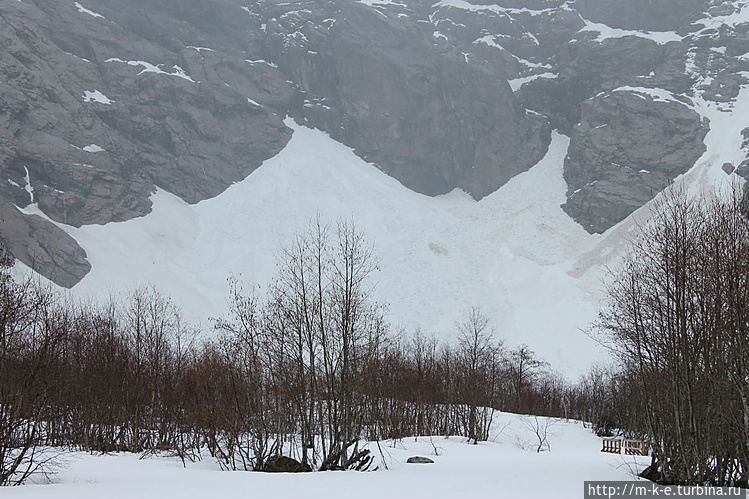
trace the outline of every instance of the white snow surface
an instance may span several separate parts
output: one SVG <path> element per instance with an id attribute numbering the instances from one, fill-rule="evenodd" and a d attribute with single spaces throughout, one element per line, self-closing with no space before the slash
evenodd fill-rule
<path id="1" fill-rule="evenodd" d="M 25 181 L 25 185 L 24 189 L 26 190 L 29 195 L 31 204 L 35 204 L 34 189 L 31 183 L 30 174 L 27 167 L 24 165 L 25 175 L 24 179 Z"/>
<path id="2" fill-rule="evenodd" d="M 724 2 L 730 4 L 735 8 L 731 14 L 714 16 L 709 15 L 693 24 L 703 25 L 705 27 L 700 31 L 715 29 L 719 29 L 724 26 L 735 28 L 742 24 L 749 23 L 749 3 L 745 0 L 732 0 L 734 1 Z"/>
<path id="3" fill-rule="evenodd" d="M 656 102 L 671 102 L 680 104 L 695 109 L 695 107 L 691 98 L 682 97 L 682 99 L 678 99 L 673 93 L 667 90 L 658 88 L 627 86 L 622 86 L 611 91 L 614 92 L 629 92 L 641 95 L 646 95 Z"/>
<path id="4" fill-rule="evenodd" d="M 403 7 L 407 7 L 405 4 L 391 0 L 357 0 L 357 2 L 367 5 L 371 7 L 380 6 L 391 6 L 393 5 Z"/>
<path id="5" fill-rule="evenodd" d="M 103 152 L 105 152 L 105 149 L 95 144 L 90 144 L 90 145 L 83 147 L 82 150 L 92 153 Z"/>
<path id="6" fill-rule="evenodd" d="M 519 78 L 513 79 L 508 81 L 513 92 L 517 91 L 524 85 L 529 82 L 540 78 L 549 79 L 554 79 L 558 77 L 558 75 L 554 73 L 547 72 L 545 73 L 537 74 Z"/>
<path id="7" fill-rule="evenodd" d="M 54 476 L 52 484 L 29 484 L 4 490 L 3 497 L 9 499 L 47 498 L 108 499 L 131 498 L 149 499 L 178 498 L 184 499 L 212 497 L 218 494 L 228 497 L 319 498 L 380 498 L 405 499 L 424 498 L 443 499 L 460 497 L 529 499 L 552 498 L 576 499 L 583 496 L 584 480 L 635 480 L 634 474 L 649 464 L 650 458 L 601 453 L 601 439 L 575 421 L 552 420 L 549 430 L 550 451 L 536 452 L 537 439 L 526 423 L 534 421 L 530 417 L 503 413 L 497 415 L 491 441 L 472 446 L 460 437 L 409 438 L 398 442 L 384 441 L 380 445 L 368 444 L 380 469 L 370 472 L 322 472 L 293 474 L 220 471 L 206 451 L 203 461 L 183 463 L 176 458 L 154 457 L 142 459 L 136 454 L 91 455 L 84 453 L 70 453 L 63 455 L 68 467 Z M 405 464 L 408 458 L 415 455 L 429 457 L 435 464 Z M 543 426 L 547 419 L 538 418 Z"/>
<path id="8" fill-rule="evenodd" d="M 473 44 L 483 43 L 489 46 L 497 48 L 504 50 L 504 47 L 497 43 L 495 35 L 487 35 L 477 39 L 473 41 Z"/>
<path id="9" fill-rule="evenodd" d="M 449 7 L 476 12 L 491 12 L 496 14 L 515 15 L 521 14 L 533 16 L 548 14 L 549 15 L 560 9 L 568 9 L 567 3 L 557 8 L 534 9 L 524 8 L 515 8 L 505 7 L 494 4 L 483 5 L 485 4 L 473 4 L 464 0 L 441 0 L 433 5 L 433 9 L 439 9 L 445 7 Z"/>
<path id="10" fill-rule="evenodd" d="M 100 14 L 90 10 L 82 6 L 79 2 L 75 2 L 74 4 L 77 9 L 80 13 L 84 13 L 96 18 L 100 18 L 104 19 L 104 16 Z"/>
<path id="11" fill-rule="evenodd" d="M 627 30 L 609 27 L 608 25 L 600 23 L 596 23 L 585 20 L 586 26 L 579 31 L 581 32 L 591 31 L 600 33 L 595 41 L 601 42 L 607 39 L 616 38 L 621 38 L 629 36 L 634 36 L 650 40 L 660 45 L 675 41 L 680 41 L 684 38 L 674 31 L 662 32 L 655 32 L 643 31 Z"/>
<path id="12" fill-rule="evenodd" d="M 432 198 L 411 191 L 321 132 L 286 121 L 295 133 L 285 149 L 246 178 L 215 198 L 191 205 L 160 188 L 152 197 L 154 211 L 146 216 L 121 223 L 64 228 L 86 251 L 93 269 L 73 290 L 84 296 L 95 296 L 141 284 L 154 284 L 183 307 L 188 319 L 203 321 L 227 312 L 228 276 L 239 273 L 244 280 L 265 286 L 275 273 L 274 254 L 319 213 L 323 221 L 334 223 L 339 218 L 352 218 L 375 248 L 380 263 L 373 297 L 389 304 L 391 323 L 412 332 L 417 327 L 442 339 L 455 338 L 455 322 L 463 318 L 472 306 L 479 306 L 491 318 L 497 334 L 511 347 L 526 343 L 556 369 L 574 377 L 607 354 L 582 331 L 595 317 L 601 290 L 599 261 L 577 262 L 600 238 L 587 233 L 561 210 L 566 189 L 561 170 L 570 139 L 555 133 L 547 156 L 529 171 L 520 175 L 478 203 L 460 190 Z"/>
<path id="13" fill-rule="evenodd" d="M 83 98 L 83 102 L 95 102 L 109 105 L 116 101 L 111 100 L 105 95 L 98 90 L 88 91 L 88 90 L 84 92 Z"/>
<path id="14" fill-rule="evenodd" d="M 119 58 L 110 58 L 105 61 L 108 62 L 114 62 L 125 63 L 131 66 L 139 67 L 138 66 L 143 68 L 138 75 L 141 75 L 145 73 L 152 73 L 161 74 L 169 76 L 173 76 L 181 78 L 193 83 L 195 82 L 179 65 L 172 65 L 173 72 L 166 71 L 161 68 L 162 64 L 156 65 L 146 61 L 134 60 L 130 61 L 126 61 Z"/>
<path id="15" fill-rule="evenodd" d="M 550 64 L 533 62 L 522 58 L 514 54 L 510 54 L 516 61 L 530 68 L 535 69 L 539 68 L 550 69 L 554 68 Z M 501 45 L 497 47 L 502 48 Z M 477 41 L 473 42 L 476 43 Z"/>
<path id="16" fill-rule="evenodd" d="M 245 61 L 251 64 L 263 64 L 276 68 L 278 67 L 275 63 L 269 62 L 262 59 L 254 60 L 246 59 Z"/>

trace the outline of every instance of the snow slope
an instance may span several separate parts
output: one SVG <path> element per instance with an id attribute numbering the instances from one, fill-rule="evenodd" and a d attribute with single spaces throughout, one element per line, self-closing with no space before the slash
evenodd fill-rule
<path id="1" fill-rule="evenodd" d="M 187 318 L 204 322 L 227 311 L 228 276 L 235 274 L 262 287 L 274 276 L 274 253 L 319 214 L 330 223 L 341 217 L 351 217 L 374 245 L 380 261 L 375 298 L 390 304 L 390 319 L 395 328 L 416 329 L 447 339 L 454 337 L 454 325 L 476 304 L 491 318 L 497 333 L 511 348 L 525 342 L 558 370 L 575 377 L 593 362 L 607 358 L 604 350 L 582 332 L 594 320 L 603 292 L 603 266 L 625 250 L 625 242 L 650 211 L 647 205 L 602 236 L 589 235 L 560 209 L 567 189 L 561 172 L 570 139 L 555 133 L 547 156 L 529 171 L 517 176 L 496 192 L 478 202 L 458 191 L 434 198 L 412 192 L 323 133 L 286 120 L 295 133 L 285 149 L 244 180 L 232 186 L 219 196 L 191 206 L 162 189 L 153 195 L 154 210 L 147 216 L 125 222 L 75 228 L 61 225 L 86 251 L 93 270 L 74 289 L 78 294 L 94 296 L 152 282 L 184 308 Z M 711 121 L 704 155 L 687 174 L 676 180 L 703 191 L 740 181 L 720 168 L 726 161 L 738 165 L 748 154 L 742 147 L 743 116 L 749 113 L 749 88 L 744 88 L 733 104 L 705 102 L 698 93 L 692 98 L 693 108 Z M 632 89 L 660 98 L 674 98 L 655 89 Z"/>
<path id="2" fill-rule="evenodd" d="M 509 414 L 498 414 L 496 421 L 493 441 L 470 446 L 460 437 L 407 439 L 400 442 L 381 442 L 382 455 L 375 444 L 370 446 L 376 456 L 383 456 L 388 469 L 384 469 L 379 458 L 380 470 L 373 472 L 322 472 L 306 474 L 274 474 L 220 471 L 214 461 L 207 455 L 203 462 L 187 463 L 186 470 L 178 459 L 155 458 L 139 459 L 138 455 L 119 454 L 96 456 L 81 453 L 67 454 L 68 467 L 55 476 L 52 484 L 32 484 L 5 489 L 2 496 L 9 499 L 26 498 L 160 498 L 178 497 L 182 499 L 213 497 L 218 493 L 221 497 L 328 498 L 445 498 L 464 497 L 487 498 L 578 498 L 583 496 L 584 480 L 633 480 L 633 472 L 642 470 L 650 458 L 600 453 L 601 440 L 577 422 L 553 421 L 549 429 L 550 451 L 535 453 L 537 439 L 528 425 L 534 423 L 532 418 Z M 413 455 L 429 456 L 436 463 L 427 465 L 405 464 L 406 459 Z M 542 426 L 547 419 L 539 418 Z"/>
<path id="3" fill-rule="evenodd" d="M 351 217 L 374 245 L 380 262 L 375 297 L 390 304 L 391 323 L 409 330 L 419 327 L 442 338 L 454 338 L 454 325 L 475 304 L 491 317 L 497 334 L 512 347 L 525 342 L 556 369 L 575 376 L 606 354 L 581 331 L 594 318 L 601 286 L 596 271 L 574 278 L 568 275 L 577 257 L 596 240 L 562 212 L 566 186 L 561 173 L 569 139 L 555 133 L 547 158 L 479 203 L 460 191 L 434 198 L 414 193 L 323 133 L 286 121 L 295 133 L 285 150 L 217 197 L 191 206 L 162 189 L 153 195 L 153 212 L 142 218 L 101 226 L 63 227 L 86 251 L 93 270 L 73 289 L 83 295 L 94 295 L 151 282 L 182 305 L 190 319 L 203 321 L 226 311 L 227 277 L 233 273 L 263 286 L 274 275 L 274 252 L 308 224 L 318 212 L 324 221 L 334 222 L 340 217 Z"/>

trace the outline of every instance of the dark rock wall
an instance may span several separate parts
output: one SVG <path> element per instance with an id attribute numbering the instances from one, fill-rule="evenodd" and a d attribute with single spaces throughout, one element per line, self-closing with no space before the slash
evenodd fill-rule
<path id="1" fill-rule="evenodd" d="M 569 151 L 565 163 L 564 175 L 568 185 L 568 201 L 562 208 L 591 232 L 602 232 L 643 205 L 679 175 L 685 173 L 705 151 L 703 140 L 708 128 L 697 113 L 686 105 L 679 102 L 659 100 L 642 93 L 631 91 L 614 91 L 584 102 L 581 122 L 572 131 Z"/>
<path id="2" fill-rule="evenodd" d="M 711 3 L 709 0 L 681 0 L 674 2 L 659 0 L 576 0 L 575 5 L 576 10 L 589 21 L 602 23 L 614 28 L 650 31 L 685 31 L 690 24 L 700 19 Z"/>
<path id="3" fill-rule="evenodd" d="M 462 55 L 434 50 L 432 30 L 425 31 L 413 18 L 389 18 L 359 4 L 339 2 L 336 10 L 322 13 L 317 17 L 333 16 L 338 20 L 322 30 L 323 21 L 310 27 L 308 19 L 289 16 L 268 24 L 271 58 L 298 83 L 307 99 L 298 113 L 312 125 L 327 130 L 332 137 L 355 148 L 358 154 L 372 162 L 413 190 L 432 195 L 445 193 L 458 187 L 480 198 L 492 192 L 518 173 L 526 170 L 544 156 L 550 139 L 550 130 L 545 121 L 527 114 L 514 97 L 507 81 L 466 62 Z M 296 30 L 304 36 L 303 44 L 288 44 L 288 33 Z"/>

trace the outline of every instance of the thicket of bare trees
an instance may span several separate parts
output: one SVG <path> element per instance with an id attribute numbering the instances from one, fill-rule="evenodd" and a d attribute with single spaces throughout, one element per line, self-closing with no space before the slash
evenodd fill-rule
<path id="1" fill-rule="evenodd" d="M 52 364 L 60 345 L 61 328 L 49 291 L 28 282 L 16 283 L 9 275 L 10 261 L 0 248 L 0 349 L 0 485 L 20 483 L 33 473 L 39 471 L 45 459 L 37 453 L 39 443 L 43 436 L 43 420 L 45 408 L 58 384 Z"/>
<path id="2" fill-rule="evenodd" d="M 664 483 L 694 484 L 746 485 L 749 468 L 749 224 L 738 193 L 726 201 L 693 199 L 682 193 L 673 193 L 657 207 L 656 215 L 644 228 L 621 267 L 613 275 L 607 306 L 601 315 L 598 325 L 608 336 L 621 363 L 619 372 L 593 372 L 585 381 L 592 402 L 588 407 L 601 422 L 644 437 L 653 451 L 653 465 L 648 472 L 649 477 Z"/>
<path id="3" fill-rule="evenodd" d="M 19 283 L 9 277 L 7 260 L 0 272 L 0 484 L 15 484 L 40 468 L 39 450 L 49 446 L 101 451 L 170 452 L 190 461 L 211 455 L 226 469 L 259 470 L 274 456 L 290 454 L 310 469 L 367 469 L 373 459 L 359 441 L 434 435 L 461 435 L 473 443 L 489 438 L 493 410 L 512 410 L 542 415 L 573 416 L 572 389 L 525 346 L 509 351 L 495 336 L 488 319 L 476 308 L 456 327 L 456 340 L 442 343 L 419 331 L 411 335 L 391 332 L 385 320 L 386 308 L 371 298 L 372 277 L 377 268 L 372 249 L 350 221 L 328 226 L 316 221 L 278 254 L 278 275 L 262 295 L 232 279 L 229 316 L 215 321 L 215 333 L 200 335 L 181 319 L 178 306 L 152 288 L 135 289 L 122 302 L 80 303 L 28 280 Z"/>

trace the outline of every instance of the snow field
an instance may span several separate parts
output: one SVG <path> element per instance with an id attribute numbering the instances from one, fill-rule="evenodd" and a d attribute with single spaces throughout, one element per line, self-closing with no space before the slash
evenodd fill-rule
<path id="1" fill-rule="evenodd" d="M 535 452 L 534 444 L 535 436 L 525 423 L 530 417 L 504 413 L 496 415 L 493 441 L 471 446 L 461 437 L 421 437 L 380 443 L 381 455 L 376 443 L 369 446 L 379 459 L 383 456 L 389 467 L 372 472 L 320 472 L 305 474 L 275 474 L 221 471 L 207 454 L 201 462 L 183 464 L 178 458 L 141 458 L 133 454 L 93 455 L 82 453 L 66 454 L 67 467 L 54 476 L 53 484 L 32 484 L 4 489 L 4 498 L 34 498 L 157 498 L 254 497 L 292 498 L 305 497 L 413 498 L 422 497 L 438 499 L 460 497 L 491 498 L 582 498 L 584 480 L 632 480 L 634 472 L 649 464 L 649 458 L 600 453 L 601 440 L 577 421 L 554 421 L 549 430 L 551 451 Z M 426 465 L 405 464 L 406 459 L 415 455 L 429 457 L 436 463 Z"/>

